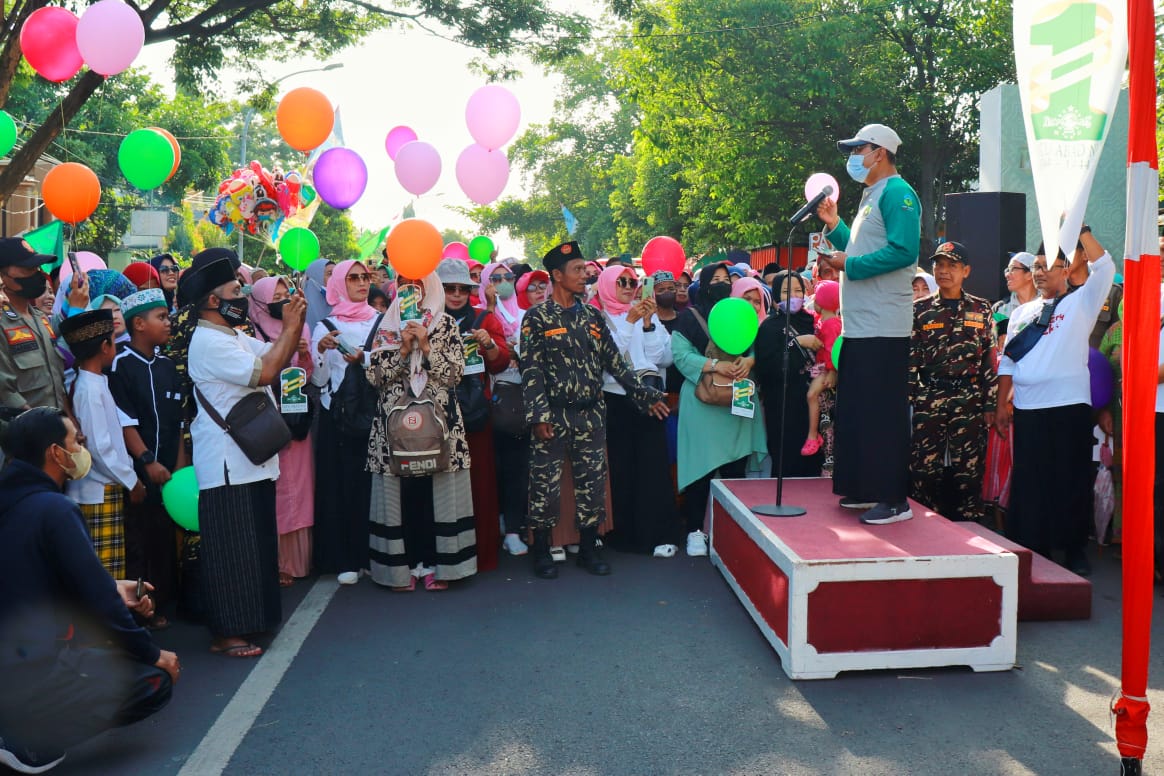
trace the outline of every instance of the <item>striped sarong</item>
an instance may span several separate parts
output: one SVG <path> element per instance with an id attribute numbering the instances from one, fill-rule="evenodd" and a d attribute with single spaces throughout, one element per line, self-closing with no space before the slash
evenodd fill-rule
<path id="1" fill-rule="evenodd" d="M 118 483 L 105 484 L 103 504 L 81 504 L 79 507 L 95 551 L 105 569 L 116 579 L 124 579 L 126 561 L 124 523 L 125 505 L 125 489 Z"/>
<path id="2" fill-rule="evenodd" d="M 433 531 L 435 535 L 435 579 L 446 581 L 465 578 L 477 573 L 476 543 L 470 471 L 463 470 L 436 474 L 431 477 L 432 489 Z M 370 514 L 370 569 L 373 580 L 382 585 L 401 587 L 409 584 L 411 554 L 405 542 L 406 531 L 402 521 L 414 516 L 404 516 L 402 506 L 401 479 L 390 475 L 372 474 Z"/>
<path id="3" fill-rule="evenodd" d="M 275 483 L 266 481 L 241 485 L 229 485 L 200 491 L 199 502 L 201 573 L 207 623 L 214 637 L 240 636 L 270 631 L 281 619 L 281 601 L 278 583 L 278 540 L 275 507 Z"/>

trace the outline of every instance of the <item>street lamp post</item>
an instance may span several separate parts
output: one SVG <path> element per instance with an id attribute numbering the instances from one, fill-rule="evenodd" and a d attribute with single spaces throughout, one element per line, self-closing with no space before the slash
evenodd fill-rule
<path id="1" fill-rule="evenodd" d="M 244 111 L 244 121 L 240 141 L 240 168 L 245 168 L 247 164 L 247 150 L 250 126 L 256 112 L 254 108 L 247 106 Z M 309 73 L 330 71 L 342 68 L 344 64 L 336 62 L 320 68 L 305 69 L 287 74 L 276 79 L 269 85 L 273 87 L 284 80 L 294 76 Z M 244 257 L 244 232 L 240 229 L 238 237 L 237 255 L 241 263 Z"/>

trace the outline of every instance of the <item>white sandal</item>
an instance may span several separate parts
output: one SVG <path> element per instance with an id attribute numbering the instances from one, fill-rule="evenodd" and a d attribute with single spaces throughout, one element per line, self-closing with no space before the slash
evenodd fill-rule
<path id="1" fill-rule="evenodd" d="M 653 557 L 660 558 L 670 558 L 675 556 L 678 551 L 677 545 L 671 544 L 662 544 L 655 547 L 653 553 Z"/>

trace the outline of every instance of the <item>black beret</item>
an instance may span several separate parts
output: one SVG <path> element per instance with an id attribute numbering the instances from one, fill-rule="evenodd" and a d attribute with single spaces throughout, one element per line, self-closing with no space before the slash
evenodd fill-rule
<path id="1" fill-rule="evenodd" d="M 571 242 L 560 244 L 548 252 L 543 257 L 543 265 L 548 272 L 556 269 L 562 270 L 567 262 L 576 259 L 584 259 L 583 255 L 577 242 L 571 240 Z"/>

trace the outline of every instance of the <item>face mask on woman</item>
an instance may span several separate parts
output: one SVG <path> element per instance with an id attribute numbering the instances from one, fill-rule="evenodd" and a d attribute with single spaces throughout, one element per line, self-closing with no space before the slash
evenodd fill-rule
<path id="1" fill-rule="evenodd" d="M 803 308 L 804 301 L 803 297 L 793 297 L 787 300 L 783 300 L 778 303 L 778 308 L 781 313 L 787 312 L 794 314 L 800 312 Z"/>
<path id="2" fill-rule="evenodd" d="M 711 283 L 705 290 L 701 291 L 713 305 L 718 302 L 729 297 L 731 292 L 731 284 L 727 282 L 720 283 Z"/>
<path id="3" fill-rule="evenodd" d="M 503 300 L 507 300 L 511 298 L 515 295 L 515 287 L 513 283 L 509 282 L 504 282 L 497 285 L 496 288 L 498 297 Z"/>

